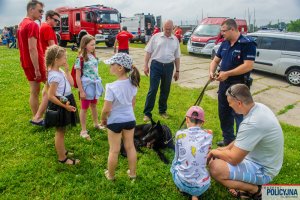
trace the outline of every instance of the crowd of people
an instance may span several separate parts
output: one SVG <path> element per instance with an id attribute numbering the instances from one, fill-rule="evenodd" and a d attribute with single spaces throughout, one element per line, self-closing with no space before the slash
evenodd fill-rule
<path id="1" fill-rule="evenodd" d="M 110 66 L 110 73 L 116 77 L 115 81 L 107 84 L 104 89 L 98 70 L 99 60 L 96 55 L 95 50 L 96 41 L 92 35 L 85 35 L 80 42 L 78 56 L 74 62 L 76 77 L 72 77 L 67 60 L 66 50 L 58 45 L 53 27 L 60 22 L 60 15 L 52 10 L 46 12 L 45 21 L 40 26 L 34 21 L 41 19 L 44 12 L 44 4 L 39 1 L 30 1 L 27 5 L 27 15 L 18 26 L 17 34 L 21 64 L 30 86 L 29 104 L 32 112 L 31 124 L 36 125 L 56 128 L 55 145 L 59 162 L 70 165 L 76 165 L 80 163 L 79 159 L 68 158 L 71 153 L 66 149 L 64 140 L 68 125 L 81 124 L 80 137 L 87 140 L 92 140 L 87 130 L 87 110 L 91 108 L 93 124 L 96 129 L 107 129 L 109 152 L 107 163 L 107 169 L 104 174 L 107 180 L 116 180 L 115 174 L 122 139 L 126 150 L 128 159 L 128 177 L 132 180 L 136 180 L 137 157 L 134 145 L 134 129 L 136 125 L 134 110 L 140 79 L 139 71 L 135 67 L 129 53 L 128 41 L 133 37 L 124 26 L 118 35 L 114 47 L 115 55 L 104 62 Z M 224 140 L 217 144 L 219 148 L 211 150 L 213 136 L 212 131 L 204 129 L 205 117 L 204 110 L 198 106 L 192 106 L 186 113 L 186 129 L 180 130 L 175 134 L 175 156 L 170 170 L 175 184 L 181 192 L 188 193 L 195 200 L 210 187 L 211 177 L 229 189 L 230 193 L 235 197 L 261 199 L 261 185 L 269 183 L 280 171 L 283 160 L 283 132 L 276 117 L 269 108 L 262 104 L 254 102 L 250 90 L 249 79 L 255 57 L 256 47 L 254 42 L 249 38 L 240 34 L 234 19 L 226 19 L 221 26 L 221 33 L 224 40 L 209 68 L 209 76 L 212 80 L 219 81 L 218 101 L 220 122 Z M 151 120 L 159 86 L 160 88 L 158 112 L 162 118 L 168 119 L 168 101 L 172 78 L 177 82 L 180 72 L 180 42 L 182 31 L 178 26 L 175 30 L 172 20 L 167 20 L 163 26 L 163 32 L 152 33 L 156 30 L 148 25 L 143 73 L 149 78 L 149 89 L 145 101 L 143 121 L 147 122 Z M 77 83 L 80 100 L 80 110 L 79 113 L 71 89 L 75 82 Z M 101 96 L 105 96 L 99 124 L 97 104 Z M 41 103 L 39 99 L 41 84 L 44 84 Z M 236 122 L 236 135 L 234 135 L 234 118 Z"/>

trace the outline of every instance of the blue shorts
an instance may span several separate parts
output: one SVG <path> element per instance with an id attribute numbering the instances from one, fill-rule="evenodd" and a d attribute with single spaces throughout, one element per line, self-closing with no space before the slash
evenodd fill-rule
<path id="1" fill-rule="evenodd" d="M 192 186 L 187 183 L 182 181 L 178 176 L 175 169 L 171 169 L 171 173 L 172 173 L 173 180 L 175 184 L 181 192 L 184 192 L 189 194 L 193 196 L 199 196 L 203 194 L 210 186 L 210 183 L 204 186 L 200 187 L 198 187 Z"/>
<path id="2" fill-rule="evenodd" d="M 261 185 L 269 183 L 272 179 L 272 178 L 264 173 L 264 168 L 258 164 L 253 162 L 249 160 L 244 159 L 242 162 L 235 166 L 232 165 L 228 163 L 227 164 L 229 168 L 230 175 L 229 179 L 234 180 L 240 181 L 253 184 L 256 185 Z"/>
<path id="3" fill-rule="evenodd" d="M 115 133 L 122 133 L 120 132 L 124 129 L 126 130 L 130 130 L 134 128 L 135 128 L 136 124 L 136 121 L 129 121 L 131 122 L 117 123 L 109 124 L 108 123 L 107 128 Z"/>

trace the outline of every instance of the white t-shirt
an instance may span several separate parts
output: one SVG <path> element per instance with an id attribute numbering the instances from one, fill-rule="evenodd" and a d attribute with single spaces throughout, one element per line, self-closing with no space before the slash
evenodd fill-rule
<path id="1" fill-rule="evenodd" d="M 110 114 L 108 118 L 107 124 L 117 123 L 121 123 L 126 122 L 135 121 L 135 117 L 133 109 L 132 102 L 133 98 L 136 96 L 137 92 L 137 87 L 136 87 L 131 83 L 129 79 L 125 79 L 127 80 L 118 80 L 112 83 L 110 83 L 106 84 L 106 87 L 105 100 L 108 101 L 112 102 L 112 109 Z"/>
<path id="2" fill-rule="evenodd" d="M 179 130 L 176 134 L 175 152 L 175 156 L 171 168 L 171 172 L 173 168 L 176 171 L 179 178 L 184 181 L 189 185 L 195 187 L 201 187 L 206 185 L 210 183 L 210 177 L 208 172 L 206 168 L 207 155 L 211 147 L 213 135 L 208 131 L 206 131 L 201 128 L 197 126 L 196 127 L 192 127 L 183 130 Z"/>
<path id="3" fill-rule="evenodd" d="M 64 71 L 60 69 L 59 71 L 54 71 L 52 70 L 48 71 L 48 84 L 50 85 L 52 83 L 58 83 L 58 85 L 55 96 L 67 96 L 71 94 L 71 86 L 69 82 L 65 76 L 65 75 Z M 65 89 L 65 94 L 64 92 Z"/>
<path id="4" fill-rule="evenodd" d="M 244 118 L 240 125 L 234 145 L 241 149 L 249 152 L 245 158 L 258 164 L 264 167 L 265 173 L 273 178 L 278 174 L 282 166 L 283 160 L 284 141 L 283 134 L 281 127 L 276 117 L 272 111 L 266 106 L 260 103 L 255 103 L 255 104 Z"/>

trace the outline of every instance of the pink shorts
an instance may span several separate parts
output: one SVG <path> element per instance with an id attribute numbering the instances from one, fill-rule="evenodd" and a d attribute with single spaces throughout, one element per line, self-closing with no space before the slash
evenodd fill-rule
<path id="1" fill-rule="evenodd" d="M 97 99 L 91 100 L 81 99 L 81 109 L 84 109 L 85 110 L 89 108 L 90 104 L 97 104 Z"/>

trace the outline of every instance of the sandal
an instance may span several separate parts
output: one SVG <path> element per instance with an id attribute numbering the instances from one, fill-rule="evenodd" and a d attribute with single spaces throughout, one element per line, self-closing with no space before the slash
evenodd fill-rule
<path id="1" fill-rule="evenodd" d="M 100 125 L 102 124 L 97 124 L 93 126 L 95 127 L 94 128 L 98 130 L 105 130 L 106 128 L 107 127 Z"/>
<path id="2" fill-rule="evenodd" d="M 110 177 L 109 175 L 109 171 L 107 170 L 106 169 L 104 173 L 106 178 L 106 179 L 110 181 L 114 181 L 115 179 L 114 175 L 113 177 Z"/>
<path id="3" fill-rule="evenodd" d="M 262 191 L 261 193 L 262 186 L 261 185 L 257 185 L 258 187 L 258 188 L 257 192 L 253 194 L 249 193 L 250 197 L 254 200 L 261 200 L 262 198 Z"/>
<path id="4" fill-rule="evenodd" d="M 73 156 L 74 154 L 74 153 L 67 151 L 65 153 L 66 156 L 70 155 L 68 156 Z"/>
<path id="5" fill-rule="evenodd" d="M 80 134 L 81 137 L 89 141 L 91 140 L 90 134 L 89 136 L 87 129 L 86 131 L 81 131 Z"/>
<path id="6" fill-rule="evenodd" d="M 80 163 L 80 160 L 77 159 L 73 160 L 75 159 L 71 159 L 67 157 L 63 160 L 58 160 L 59 162 L 64 164 L 71 165 L 76 165 Z M 72 161 L 70 162 L 72 163 L 67 163 L 68 160 Z"/>
<path id="7" fill-rule="evenodd" d="M 229 189 L 228 187 L 228 191 L 231 195 L 232 196 L 238 199 L 251 199 L 249 192 L 239 190 L 235 189 Z"/>
<path id="8" fill-rule="evenodd" d="M 128 176 L 131 180 L 135 180 L 136 179 L 136 175 L 132 176 L 131 174 L 130 176 L 130 170 L 128 168 L 127 172 Z"/>

